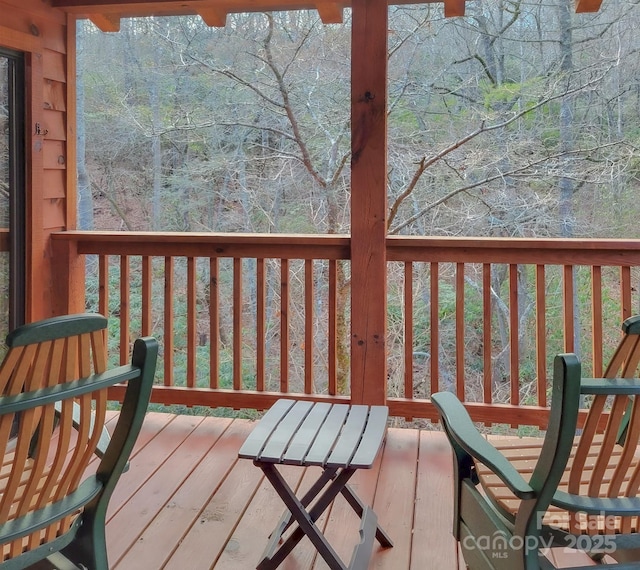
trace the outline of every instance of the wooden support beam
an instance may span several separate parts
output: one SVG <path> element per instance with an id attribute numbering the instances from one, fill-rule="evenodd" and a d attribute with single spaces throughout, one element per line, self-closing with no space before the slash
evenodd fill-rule
<path id="1" fill-rule="evenodd" d="M 444 13 L 445 17 L 457 17 L 465 15 L 465 10 L 466 0 L 445 0 L 444 5 Z"/>
<path id="2" fill-rule="evenodd" d="M 115 14 L 103 14 L 99 13 L 97 14 L 90 14 L 88 17 L 91 22 L 100 30 L 103 32 L 116 32 L 120 31 L 120 17 Z"/>
<path id="3" fill-rule="evenodd" d="M 323 2 L 316 5 L 316 7 L 321 19 L 324 24 L 338 24 L 343 23 L 343 7 L 339 4 L 331 2 Z"/>
<path id="4" fill-rule="evenodd" d="M 215 27 L 225 27 L 226 23 L 227 14 L 226 10 L 209 6 L 197 6 L 197 13 L 208 26 Z"/>
<path id="5" fill-rule="evenodd" d="M 388 5 L 386 0 L 354 0 L 352 4 L 351 122 L 352 135 L 351 192 L 351 398 L 354 404 L 383 404 L 386 400 L 387 371 L 386 354 L 386 311 L 387 287 L 386 283 L 387 183 L 387 62 Z"/>
<path id="6" fill-rule="evenodd" d="M 575 9 L 576 13 L 597 12 L 600 8 L 602 0 L 576 0 L 575 5 Z"/>

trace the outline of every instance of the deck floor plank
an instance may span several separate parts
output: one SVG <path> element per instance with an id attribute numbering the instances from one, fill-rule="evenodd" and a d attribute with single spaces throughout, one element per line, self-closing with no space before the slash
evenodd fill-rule
<path id="1" fill-rule="evenodd" d="M 282 515 L 283 506 L 280 499 L 275 492 L 269 481 L 263 478 L 256 493 L 252 498 L 247 508 L 216 563 L 215 568 L 227 570 L 248 570 L 255 567 L 261 556 L 267 543 L 269 535 Z M 300 468 L 296 466 L 282 466 L 281 473 L 291 488 L 297 490 L 300 484 L 306 468 Z M 299 570 L 299 564 L 295 549 L 279 568 L 283 570 Z M 252 468 L 257 471 L 257 467 Z"/>
<path id="2" fill-rule="evenodd" d="M 193 446 L 192 439 L 197 436 L 199 447 L 205 452 L 196 456 L 197 462 L 183 480 L 177 480 L 177 488 L 139 536 L 137 540 L 115 566 L 117 570 L 135 569 L 139 568 L 139 560 L 144 559 L 146 564 L 153 568 L 161 568 L 174 552 L 176 536 L 185 536 L 201 513 L 202 506 L 207 504 L 219 484 L 226 476 L 234 463 L 239 447 L 232 444 L 234 440 L 240 442 L 251 432 L 246 424 L 236 423 L 232 433 L 227 434 L 232 423 L 231 419 L 220 421 L 213 418 L 206 418 L 183 444 Z M 184 469 L 189 468 L 182 455 L 177 457 L 178 464 L 185 462 Z M 168 485 L 164 477 L 158 483 L 162 485 Z M 223 444 L 217 445 L 222 440 Z"/>
<path id="3" fill-rule="evenodd" d="M 109 522 L 118 511 L 144 484 L 147 479 L 162 463 L 170 452 L 181 443 L 192 429 L 185 431 L 185 427 L 179 423 L 174 423 L 175 416 L 168 414 L 152 413 L 147 415 L 142 430 L 132 454 L 129 470 L 122 475 L 115 489 L 109 504 L 107 515 L 107 527 Z"/>
<path id="4" fill-rule="evenodd" d="M 184 570 L 188 568 L 210 568 L 224 549 L 262 480 L 262 472 L 254 467 L 251 462 L 238 460 L 238 449 L 250 431 L 250 424 L 243 422 L 235 422 L 225 433 L 225 437 L 219 441 L 213 449 L 213 454 L 218 462 L 219 477 L 214 473 L 205 476 L 206 466 L 193 475 L 200 480 L 195 485 L 203 484 L 202 477 L 206 478 L 205 489 L 208 485 L 212 491 L 196 512 L 196 518 L 186 534 L 181 540 L 163 568 L 177 570 Z M 189 494 L 198 490 L 187 483 L 185 492 Z M 227 464 L 223 475 L 221 472 Z"/>
<path id="5" fill-rule="evenodd" d="M 440 433 L 422 430 L 420 434 L 418 466 L 419 476 L 417 480 L 413 530 L 415 539 L 412 545 L 410 570 L 422 570 L 432 564 L 434 568 L 456 568 L 458 561 L 456 544 L 452 534 L 453 522 L 452 501 L 442 500 L 453 495 L 453 483 L 452 460 L 450 448 Z"/>
<path id="6" fill-rule="evenodd" d="M 247 461 L 235 461 L 232 469 L 201 512 L 196 522 L 179 544 L 162 570 L 208 569 L 217 566 L 217 561 L 227 545 L 233 546 L 231 539 L 236 528 L 263 479 L 262 473 Z"/>
<path id="7" fill-rule="evenodd" d="M 207 436 L 208 426 L 201 417 L 197 423 L 182 415 L 172 422 L 172 426 L 183 425 L 185 433 L 191 430 L 179 445 L 171 448 L 160 468 L 154 471 L 146 480 L 143 486 L 122 507 L 112 518 L 112 526 L 116 530 L 111 534 L 108 553 L 112 565 L 116 565 L 120 559 L 129 549 L 132 543 L 131 539 L 137 540 L 158 513 L 162 511 L 164 506 L 199 462 L 207 455 L 213 444 Z M 221 422 L 215 424 L 221 427 Z"/>
<path id="8" fill-rule="evenodd" d="M 374 543 L 374 556 L 370 568 L 385 570 L 395 570 L 399 568 L 409 568 L 413 536 L 412 532 L 416 485 L 419 431 L 397 428 L 390 428 L 387 434 L 373 507 L 378 517 L 379 523 L 391 538 L 394 544 L 393 548 L 381 548 L 378 542 Z M 423 536 L 415 539 L 422 540 Z"/>

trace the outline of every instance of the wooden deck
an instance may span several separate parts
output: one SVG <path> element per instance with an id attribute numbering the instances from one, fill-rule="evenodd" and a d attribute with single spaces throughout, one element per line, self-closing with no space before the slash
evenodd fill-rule
<path id="1" fill-rule="evenodd" d="M 258 468 L 250 461 L 237 458 L 238 449 L 255 424 L 248 420 L 149 413 L 132 457 L 130 470 L 124 474 L 111 501 L 107 527 L 110 567 L 114 570 L 199 570 L 203 569 L 248 570 L 254 568 L 266 544 L 268 535 L 282 513 L 283 505 Z M 457 560 L 457 548 L 452 536 L 452 466 L 449 447 L 443 434 L 436 431 L 391 428 L 388 432 L 383 451 L 373 469 L 358 472 L 351 481 L 362 499 L 372 504 L 384 529 L 390 534 L 396 545 L 384 550 L 376 543 L 370 568 L 396 570 L 457 570 L 465 567 Z M 340 555 L 348 561 L 358 538 L 358 519 L 340 495 L 321 522 L 331 543 Z M 284 570 L 327 569 L 326 565 L 306 537 L 280 567 Z M 304 488 L 313 478 L 305 468 L 289 467 L 285 473 L 290 484 Z"/>

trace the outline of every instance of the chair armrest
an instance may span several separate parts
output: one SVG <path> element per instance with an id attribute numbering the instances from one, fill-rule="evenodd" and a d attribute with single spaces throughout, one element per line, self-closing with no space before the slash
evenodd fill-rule
<path id="1" fill-rule="evenodd" d="M 503 455 L 486 439 L 480 433 L 474 425 L 468 413 L 460 401 L 451 392 L 439 392 L 431 396 L 432 401 L 440 414 L 444 427 L 449 438 L 455 445 L 476 460 L 482 463 L 492 470 L 519 499 L 530 499 L 536 496 L 535 491 Z"/>
<path id="2" fill-rule="evenodd" d="M 587 514 L 598 515 L 604 513 L 608 516 L 635 516 L 640 510 L 640 497 L 591 497 L 572 494 L 562 491 L 556 491 L 550 504 L 566 510 L 583 512 Z"/>
<path id="3" fill-rule="evenodd" d="M 153 387 L 158 350 L 158 343 L 154 337 L 140 337 L 134 343 L 132 358 L 132 366 L 140 372 L 134 379 L 129 379 L 117 422 L 112 434 L 109 444 L 99 464 L 96 476 L 105 482 L 105 495 L 109 497 L 121 473 L 128 469 L 129 457 L 143 423 Z"/>
<path id="4" fill-rule="evenodd" d="M 584 378 L 581 380 L 580 393 L 584 395 L 635 395 L 640 394 L 640 380 L 637 378 Z"/>

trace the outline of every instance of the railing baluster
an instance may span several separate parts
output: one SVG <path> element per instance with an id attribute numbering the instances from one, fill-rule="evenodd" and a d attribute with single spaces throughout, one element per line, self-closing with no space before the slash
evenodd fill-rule
<path id="1" fill-rule="evenodd" d="M 174 386 L 174 288 L 174 257 L 165 257 L 164 305 L 164 336 L 163 340 L 164 374 L 164 386 Z"/>
<path id="2" fill-rule="evenodd" d="M 315 319 L 314 302 L 315 297 L 314 286 L 314 273 L 313 260 L 306 259 L 304 265 L 305 277 L 304 281 L 305 285 L 304 300 L 305 309 L 304 314 L 305 323 L 304 358 L 305 371 L 304 378 L 304 390 L 307 395 L 313 393 L 314 377 L 314 323 Z"/>
<path id="3" fill-rule="evenodd" d="M 337 348 L 338 344 L 337 331 L 337 261 L 332 258 L 329 262 L 328 301 L 328 365 L 328 395 L 337 395 Z"/>
<path id="4" fill-rule="evenodd" d="M 187 347 L 187 359 L 186 386 L 192 388 L 196 386 L 196 362 L 197 330 L 196 326 L 197 304 L 196 271 L 196 260 L 192 257 L 187 257 L 187 289 L 186 293 L 187 301 L 187 336 L 186 341 Z"/>
<path id="5" fill-rule="evenodd" d="M 430 265 L 430 346 L 429 350 L 430 354 L 430 393 L 435 393 L 442 389 L 446 389 L 449 387 L 439 386 L 439 377 L 440 373 L 439 360 L 439 264 L 433 261 Z"/>
<path id="6" fill-rule="evenodd" d="M 220 372 L 219 359 L 219 328 L 220 324 L 219 311 L 220 304 L 219 291 L 219 261 L 217 257 L 209 259 L 209 313 L 210 325 L 209 329 L 210 341 L 210 387 L 216 390 L 219 386 L 219 376 Z"/>
<path id="7" fill-rule="evenodd" d="M 509 264 L 509 310 L 510 340 L 510 403 L 513 405 L 518 405 L 520 401 L 520 384 L 519 361 L 520 354 L 519 345 L 519 300 L 518 265 L 514 264 Z"/>
<path id="8" fill-rule="evenodd" d="M 570 353 L 575 351 L 575 332 L 574 319 L 575 315 L 574 308 L 574 265 L 565 265 L 563 268 L 563 299 L 564 321 L 564 329 L 565 333 L 564 342 L 564 351 Z"/>
<path id="9" fill-rule="evenodd" d="M 130 317 L 130 275 L 129 256 L 122 256 L 120 266 L 120 304 L 119 308 L 120 330 L 120 364 L 126 364 L 129 359 L 130 329 L 129 328 L 131 320 Z"/>
<path id="10" fill-rule="evenodd" d="M 593 266 L 591 270 L 592 282 L 592 332 L 591 336 L 592 340 L 592 371 L 593 377 L 602 377 L 604 372 L 603 349 L 602 341 L 603 335 L 603 321 L 602 304 L 603 300 L 602 291 L 602 268 L 599 266 Z"/>
<path id="11" fill-rule="evenodd" d="M 99 255 L 99 285 L 98 287 L 99 291 L 98 312 L 107 317 L 110 317 L 109 300 L 109 255 Z"/>
<path id="12" fill-rule="evenodd" d="M 108 318 L 110 317 L 109 302 L 109 255 L 100 255 L 98 258 L 98 312 Z M 105 329 L 103 333 L 105 337 L 104 340 L 105 344 L 103 345 L 108 348 L 108 329 Z"/>
<path id="13" fill-rule="evenodd" d="M 404 263 L 404 327 L 403 331 L 404 363 L 404 392 L 401 397 L 413 399 L 413 338 L 414 322 L 413 313 L 414 309 L 413 290 L 413 262 L 409 261 Z"/>
<path id="14" fill-rule="evenodd" d="M 493 377 L 492 354 L 492 339 L 491 330 L 492 318 L 491 271 L 491 264 L 486 263 L 482 265 L 482 294 L 483 316 L 483 332 L 482 336 L 483 354 L 483 401 L 486 403 L 491 403 L 493 398 Z"/>
<path id="15" fill-rule="evenodd" d="M 141 265 L 142 273 L 141 296 L 142 305 L 141 310 L 141 332 L 142 336 L 147 336 L 151 335 L 152 323 L 152 259 L 150 256 L 142 256 Z"/>
<path id="16" fill-rule="evenodd" d="M 265 375 L 266 365 L 265 361 L 266 339 L 266 287 L 265 260 L 262 258 L 258 258 L 256 268 L 256 389 L 259 391 L 265 391 Z"/>
<path id="17" fill-rule="evenodd" d="M 546 393 L 547 385 L 547 357 L 546 342 L 547 338 L 546 329 L 547 324 L 546 317 L 546 270 L 545 266 L 540 264 L 535 267 L 536 315 L 536 369 L 538 406 L 547 407 L 547 397 Z"/>
<path id="18" fill-rule="evenodd" d="M 455 276 L 456 284 L 455 289 L 456 293 L 455 316 L 456 326 L 455 337 L 456 387 L 456 394 L 461 401 L 466 401 L 465 378 L 465 355 L 466 351 L 465 340 L 465 263 L 457 263 Z"/>
<path id="19" fill-rule="evenodd" d="M 288 259 L 281 259 L 281 276 L 280 291 L 281 295 L 280 304 L 280 338 L 280 392 L 287 392 L 289 383 L 289 350 L 290 346 L 289 339 L 289 324 L 288 320 L 289 302 L 289 263 Z"/>
<path id="20" fill-rule="evenodd" d="M 622 299 L 622 321 L 632 315 L 632 304 L 631 299 L 632 295 L 631 276 L 631 268 L 628 266 L 621 266 L 621 280 L 622 290 L 621 295 Z"/>
<path id="21" fill-rule="evenodd" d="M 244 306 L 243 293 L 242 258 L 234 258 L 233 261 L 233 390 L 242 390 L 242 337 L 243 315 L 243 304 Z"/>

